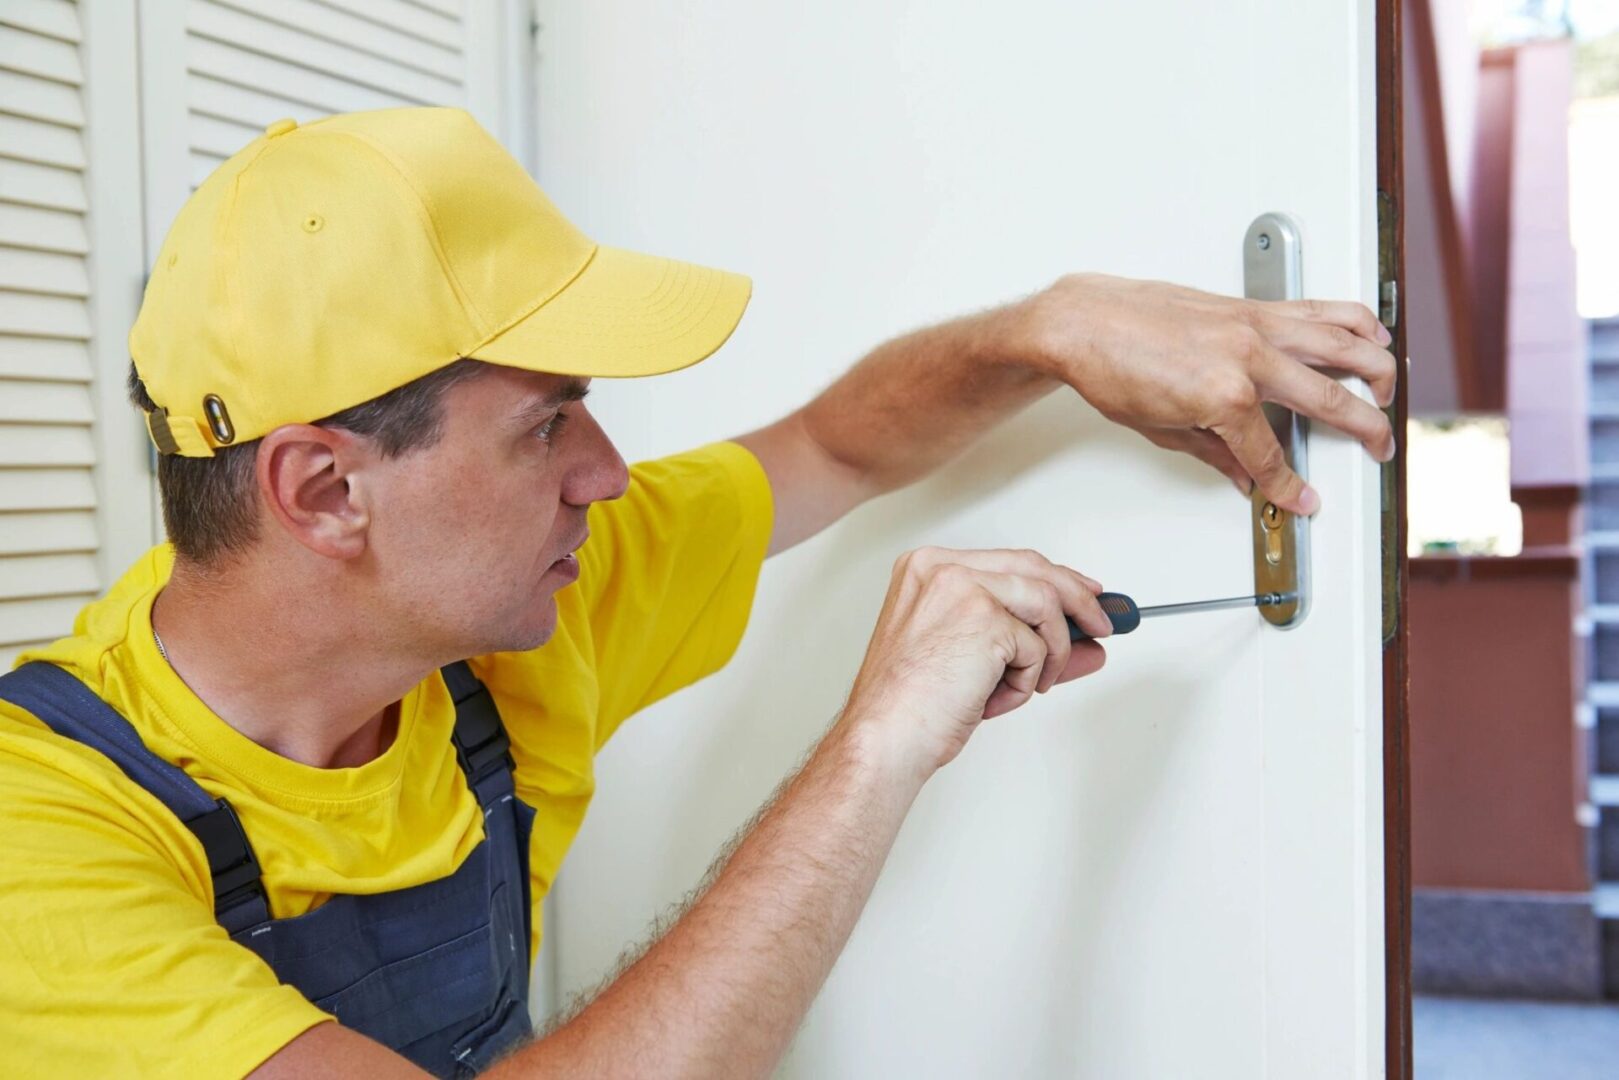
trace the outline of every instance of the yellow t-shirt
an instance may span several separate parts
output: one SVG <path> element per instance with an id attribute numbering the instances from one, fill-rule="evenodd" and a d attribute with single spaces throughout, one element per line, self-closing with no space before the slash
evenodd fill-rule
<path id="1" fill-rule="evenodd" d="M 214 922 L 210 875 L 201 845 L 178 819 L 98 752 L 55 734 L 23 710 L 0 700 L 0 1076 L 245 1075 L 306 1028 L 329 1018 Z M 537 650 L 473 658 L 472 667 L 496 700 L 512 743 L 518 796 L 537 810 L 531 846 L 535 949 L 540 939 L 540 903 L 581 823 L 594 788 L 592 757 L 627 716 L 724 666 L 742 637 L 771 528 L 772 502 L 766 474 L 746 448 L 723 443 L 633 467 L 626 497 L 591 507 L 579 582 L 559 592 L 555 637 Z M 235 807 L 259 859 L 273 917 L 298 916 L 335 894 L 398 890 L 451 874 L 482 837 L 482 818 L 453 755 L 453 705 L 437 672 L 402 698 L 396 739 L 383 755 L 356 768 L 320 769 L 282 758 L 241 735 L 208 709 L 159 656 L 151 635 L 150 608 L 173 563 L 165 544 L 144 555 L 106 596 L 82 609 L 71 636 L 19 657 L 60 663 L 133 723 L 149 748 Z"/>

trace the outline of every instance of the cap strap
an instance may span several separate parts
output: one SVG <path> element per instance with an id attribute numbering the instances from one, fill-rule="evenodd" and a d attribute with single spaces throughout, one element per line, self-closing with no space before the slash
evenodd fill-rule
<path id="1" fill-rule="evenodd" d="M 165 408 L 159 407 L 147 413 L 147 425 L 150 438 L 160 454 L 166 455 L 173 454 L 189 457 L 214 457 L 214 452 L 200 424 L 190 416 L 171 416 Z"/>

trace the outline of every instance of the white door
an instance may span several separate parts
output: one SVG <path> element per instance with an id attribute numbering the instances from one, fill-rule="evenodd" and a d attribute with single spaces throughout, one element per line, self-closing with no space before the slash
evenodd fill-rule
<path id="1" fill-rule="evenodd" d="M 1241 293 L 1243 232 L 1260 212 L 1287 211 L 1301 226 L 1306 294 L 1373 302 L 1376 280 L 1373 8 L 1369 0 L 1111 3 L 764 4 L 743 0 L 674 5 L 548 2 L 540 8 L 539 181 L 597 239 L 749 272 L 756 296 L 736 336 L 715 359 L 677 376 L 598 387 L 599 414 L 631 459 L 750 429 L 798 406 L 883 337 L 1036 289 L 1068 270 L 1101 270 Z M 1325 507 L 1313 524 L 1313 610 L 1300 628 L 1278 632 L 1249 610 L 1153 622 L 1111 644 L 1104 672 L 989 724 L 922 795 L 858 927 L 783 1064 L 782 1075 L 810 1077 L 1357 1077 L 1382 1073 L 1384 969 L 1377 466 L 1350 441 L 1316 429 L 1308 453 Z M 563 993 L 592 985 L 665 906 L 677 901 L 837 711 L 865 647 L 896 554 L 919 544 L 1032 546 L 1150 604 L 1251 592 L 1249 507 L 1220 476 L 1102 422 L 1073 394 L 1060 394 L 1008 425 L 921 487 L 866 507 L 838 528 L 767 566 L 747 639 L 726 671 L 627 724 L 601 757 L 595 806 L 560 879 L 552 929 Z"/>

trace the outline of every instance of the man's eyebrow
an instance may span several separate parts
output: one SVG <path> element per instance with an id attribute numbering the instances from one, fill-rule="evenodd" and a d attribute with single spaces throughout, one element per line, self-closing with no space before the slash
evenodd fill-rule
<path id="1" fill-rule="evenodd" d="M 522 420 L 538 416 L 568 402 L 583 400 L 590 392 L 590 385 L 584 379 L 570 379 L 546 394 L 528 397 L 513 415 L 515 419 Z"/>

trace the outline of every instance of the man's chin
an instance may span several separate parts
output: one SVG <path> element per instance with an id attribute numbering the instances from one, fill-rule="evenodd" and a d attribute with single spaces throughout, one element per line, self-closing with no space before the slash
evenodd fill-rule
<path id="1" fill-rule="evenodd" d="M 532 650 L 546 644 L 556 633 L 558 618 L 558 610 L 553 596 L 548 595 L 524 613 L 524 617 L 511 632 L 502 636 L 508 643 L 493 651 L 516 652 Z"/>

